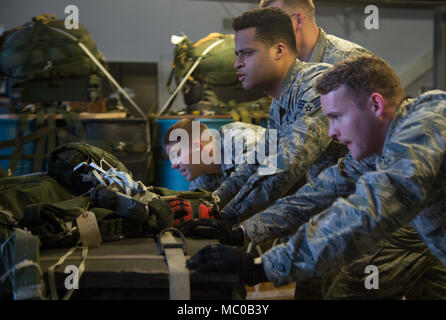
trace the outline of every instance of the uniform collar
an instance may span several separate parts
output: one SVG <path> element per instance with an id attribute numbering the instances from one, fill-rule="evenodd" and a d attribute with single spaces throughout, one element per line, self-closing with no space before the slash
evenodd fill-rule
<path id="1" fill-rule="evenodd" d="M 293 85 L 296 74 L 301 67 L 301 65 L 304 63 L 299 60 L 300 59 L 295 59 L 295 60 L 288 70 L 287 74 L 283 83 L 281 89 L 280 97 L 278 101 L 281 106 L 282 102 L 288 97 L 289 93 L 289 91 Z"/>
<path id="2" fill-rule="evenodd" d="M 322 62 L 323 58 L 323 57 L 327 43 L 327 36 L 324 30 L 320 28 L 319 29 L 319 34 L 318 39 L 310 57 L 309 62 Z"/>
<path id="3" fill-rule="evenodd" d="M 391 137 L 392 137 L 393 133 L 397 126 L 399 121 L 407 112 L 409 105 L 415 100 L 413 99 L 408 99 L 408 98 L 403 100 L 395 112 L 387 130 L 384 146 L 385 146 Z"/>

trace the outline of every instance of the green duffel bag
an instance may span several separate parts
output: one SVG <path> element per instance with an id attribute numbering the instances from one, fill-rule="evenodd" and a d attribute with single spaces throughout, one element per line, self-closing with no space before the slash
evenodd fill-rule
<path id="1" fill-rule="evenodd" d="M 96 47 L 92 37 L 86 28 L 80 24 L 78 29 L 65 29 L 65 20 L 57 20 L 54 15 L 40 15 L 22 26 L 6 32 L 0 39 L 0 73 L 12 78 L 15 84 L 32 80 L 86 76 L 93 74 L 103 75 L 94 63 L 79 46 L 78 42 L 85 45 L 102 65 L 106 64 L 105 58 Z"/>
<path id="2" fill-rule="evenodd" d="M 167 83 L 168 89 L 174 76 L 177 84 L 179 83 L 199 57 L 203 56 L 201 61 L 191 76 L 193 80 L 213 86 L 225 86 L 239 84 L 234 67 L 236 57 L 234 53 L 234 34 L 211 33 L 193 44 L 186 36 L 176 46 L 174 50 L 174 60 L 172 64 L 172 70 Z M 204 57 L 203 53 L 208 47 L 222 38 L 223 42 L 214 47 Z"/>
<path id="3" fill-rule="evenodd" d="M 116 157 L 104 150 L 88 144 L 79 142 L 65 144 L 58 147 L 51 152 L 49 156 L 48 167 L 48 175 L 56 179 L 63 187 L 67 188 L 73 193 L 77 195 L 83 194 L 89 191 L 94 185 L 90 182 L 84 180 L 81 173 L 83 173 L 82 168 L 76 171 L 72 170 L 80 163 L 89 163 L 93 161 L 98 164 L 104 163 L 107 171 L 108 165 L 116 169 L 116 170 L 126 172 L 132 177 L 131 171 L 120 161 Z"/>
<path id="4" fill-rule="evenodd" d="M 161 200 L 157 199 L 149 203 L 149 216 L 143 221 L 138 222 L 118 215 L 115 211 L 105 208 L 96 206 L 94 200 L 87 196 L 75 196 L 62 186 L 53 178 L 43 173 L 29 175 L 0 178 L 0 243 L 2 243 L 11 235 L 15 228 L 25 228 L 40 238 L 42 248 L 49 248 L 74 246 L 79 240 L 79 232 L 75 228 L 77 218 L 88 210 L 95 214 L 103 241 L 112 241 L 127 238 L 133 238 L 147 236 L 153 236 L 164 228 L 171 226 L 173 220 L 169 206 Z"/>
<path id="5" fill-rule="evenodd" d="M 2 243 L 12 232 L 14 227 L 18 225 L 24 216 L 23 213 L 29 204 L 38 203 L 53 203 L 72 199 L 73 197 L 68 191 L 61 187 L 59 183 L 54 179 L 42 173 L 28 175 L 0 178 L 0 235 Z"/>

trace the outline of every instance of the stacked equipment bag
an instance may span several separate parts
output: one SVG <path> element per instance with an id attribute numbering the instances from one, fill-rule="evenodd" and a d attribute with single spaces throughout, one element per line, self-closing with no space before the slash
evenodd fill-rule
<path id="1" fill-rule="evenodd" d="M 211 204 L 212 196 L 210 192 L 202 191 L 192 192 L 188 191 L 180 192 L 154 187 L 146 187 L 140 182 L 135 182 L 126 166 L 108 152 L 85 143 L 68 143 L 57 148 L 50 154 L 48 171 L 21 176 L 0 177 L 0 210 L 1 270 L 2 280 L 10 279 L 15 299 L 36 299 L 45 298 L 42 272 L 38 267 L 39 249 L 82 246 L 82 237 L 77 226 L 77 218 L 88 212 L 94 213 L 102 241 L 114 241 L 126 238 L 153 237 L 163 230 L 178 225 L 181 221 L 212 216 Z M 25 256 L 16 256 L 20 252 L 28 252 Z M 28 281 L 23 281 L 24 276 Z"/>
<path id="2" fill-rule="evenodd" d="M 0 39 L 0 73 L 14 80 L 14 84 L 26 82 L 32 80 L 37 80 L 86 76 L 93 74 L 101 75 L 100 71 L 91 59 L 83 52 L 76 42 L 82 42 L 104 66 L 106 61 L 102 54 L 97 48 L 88 30 L 81 23 L 78 29 L 65 29 L 65 20 L 57 20 L 54 15 L 46 14 L 34 18 L 29 22 L 20 27 L 5 32 Z"/>

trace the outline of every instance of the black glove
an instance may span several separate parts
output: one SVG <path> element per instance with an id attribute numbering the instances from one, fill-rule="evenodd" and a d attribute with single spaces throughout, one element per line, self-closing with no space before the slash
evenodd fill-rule
<path id="1" fill-rule="evenodd" d="M 216 238 L 223 244 L 238 246 L 243 246 L 244 242 L 244 233 L 241 228 L 233 229 L 227 221 L 205 218 L 200 218 L 186 221 L 177 227 L 183 232 L 185 236 L 191 236 L 205 238 Z"/>
<path id="2" fill-rule="evenodd" d="M 197 269 L 198 273 L 217 272 L 237 273 L 240 278 L 240 283 L 252 286 L 258 283 L 268 281 L 262 265 L 255 265 L 253 255 L 245 253 L 230 246 L 224 245 L 208 245 L 188 260 L 187 259 L 186 266 L 190 269 Z"/>

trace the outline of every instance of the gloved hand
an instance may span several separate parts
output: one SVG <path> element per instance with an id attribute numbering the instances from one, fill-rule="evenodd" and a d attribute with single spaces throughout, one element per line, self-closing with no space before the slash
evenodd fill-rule
<path id="1" fill-rule="evenodd" d="M 225 244 L 237 246 L 243 246 L 244 242 L 244 233 L 241 228 L 233 229 L 229 223 L 225 221 L 221 220 L 213 219 L 205 219 L 201 218 L 199 219 L 194 219 L 186 221 L 179 225 L 178 228 L 183 232 L 185 236 L 193 236 L 197 237 L 218 239 L 220 243 Z"/>
<path id="2" fill-rule="evenodd" d="M 173 214 L 174 221 L 173 226 L 177 227 L 183 222 L 191 220 L 195 218 L 213 218 L 213 208 L 209 206 L 203 205 L 205 204 L 200 204 L 199 208 L 199 212 L 194 213 L 190 202 L 181 198 L 178 197 L 174 198 L 165 200 L 169 205 Z"/>
<path id="3" fill-rule="evenodd" d="M 188 260 L 186 262 L 186 266 L 190 269 L 196 269 L 199 273 L 220 272 L 237 273 L 240 278 L 240 283 L 252 286 L 258 283 L 268 281 L 262 265 L 255 265 L 253 255 L 245 253 L 230 246 L 224 245 L 208 245 Z"/>

